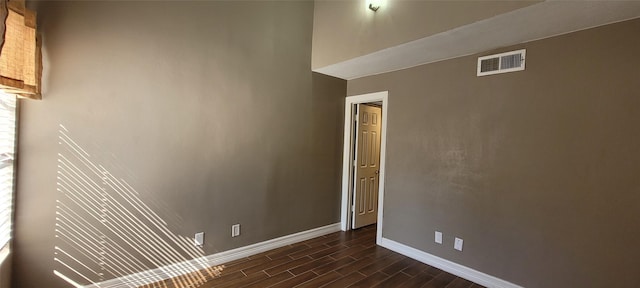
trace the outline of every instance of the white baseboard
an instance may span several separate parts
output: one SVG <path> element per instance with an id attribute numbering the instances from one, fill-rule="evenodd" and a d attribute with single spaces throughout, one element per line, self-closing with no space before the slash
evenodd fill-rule
<path id="1" fill-rule="evenodd" d="M 208 262 L 211 265 L 219 265 L 228 262 L 246 257 L 274 249 L 321 236 L 342 230 L 339 222 L 329 225 L 284 236 L 277 238 L 254 244 L 214 254 L 207 256 Z"/>
<path id="2" fill-rule="evenodd" d="M 153 283 L 197 271 L 206 267 L 215 266 L 246 257 L 281 247 L 339 231 L 342 229 L 340 223 L 335 223 L 329 225 L 284 236 L 254 244 L 218 253 L 195 259 L 129 275 L 85 286 L 87 288 L 113 288 L 136 287 Z"/>
<path id="3" fill-rule="evenodd" d="M 414 259 L 442 270 L 481 285 L 491 288 L 523 288 L 523 287 L 484 273 L 439 257 L 383 237 L 379 243 L 377 244 L 388 249 Z"/>

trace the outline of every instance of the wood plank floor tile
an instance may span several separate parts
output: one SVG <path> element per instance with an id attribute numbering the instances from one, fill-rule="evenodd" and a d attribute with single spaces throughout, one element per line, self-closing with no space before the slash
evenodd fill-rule
<path id="1" fill-rule="evenodd" d="M 417 261 L 404 269 L 403 268 L 402 272 L 412 277 L 414 277 L 426 270 L 428 266 L 423 264 L 423 263 Z"/>
<path id="2" fill-rule="evenodd" d="M 247 276 L 249 275 L 275 267 L 292 261 L 294 260 L 287 256 L 269 261 L 268 261 L 259 265 L 253 266 L 242 270 Z"/>
<path id="3" fill-rule="evenodd" d="M 381 270 L 381 272 L 382 272 L 388 275 L 393 275 L 401 271 L 417 261 L 415 260 L 410 258 L 406 258 L 392 264 Z"/>
<path id="4" fill-rule="evenodd" d="M 398 272 L 389 278 L 375 286 L 373 287 L 380 288 L 404 287 L 403 284 L 410 280 L 411 277 L 406 274 Z"/>
<path id="5" fill-rule="evenodd" d="M 244 257 L 246 258 L 243 258 L 228 262 L 223 265 L 223 266 L 227 267 L 232 266 L 245 262 L 249 261 L 251 259 L 248 257 Z"/>
<path id="6" fill-rule="evenodd" d="M 331 262 L 325 265 L 313 269 L 314 272 L 320 275 L 327 273 L 330 271 L 333 271 L 339 268 L 349 264 L 355 261 L 353 258 L 349 257 L 345 257 L 340 259 Z"/>
<path id="7" fill-rule="evenodd" d="M 238 279 L 244 278 L 245 274 L 240 271 L 236 271 L 225 275 L 221 275 L 221 276 L 205 283 L 201 288 L 207 288 L 214 287 L 217 285 L 219 285 L 228 281 L 232 281 Z"/>
<path id="8" fill-rule="evenodd" d="M 352 232 L 345 232 L 344 236 L 335 240 L 325 243 L 330 246 L 339 244 L 343 244 L 349 246 L 357 245 L 360 242 L 373 242 L 375 245 L 375 230 L 358 230 L 354 231 Z"/>
<path id="9" fill-rule="evenodd" d="M 336 272 L 332 271 L 331 272 L 321 275 L 296 287 L 313 288 L 321 287 L 322 286 L 335 280 L 336 280 L 342 276 Z"/>
<path id="10" fill-rule="evenodd" d="M 380 272 L 376 272 L 353 284 L 347 287 L 358 287 L 369 288 L 374 286 L 388 278 L 389 277 L 385 274 Z"/>
<path id="11" fill-rule="evenodd" d="M 372 246 L 376 244 L 375 237 L 375 231 L 373 231 L 370 236 L 372 237 L 367 237 L 370 235 L 362 235 L 364 236 L 344 243 L 344 245 L 349 246 L 355 246 L 359 245 Z"/>
<path id="12" fill-rule="evenodd" d="M 249 261 L 242 262 L 235 265 L 231 265 L 227 266 L 225 264 L 225 268 L 223 270 L 221 275 L 224 276 L 224 275 L 245 269 L 265 263 L 270 261 L 272 260 L 265 256 L 261 256 L 263 257 L 257 259 L 253 259 Z"/>
<path id="13" fill-rule="evenodd" d="M 384 248 L 380 246 L 375 246 L 368 248 L 358 253 L 351 255 L 353 258 L 358 259 L 365 257 L 376 259 L 382 258 L 388 256 L 392 254 L 394 254 L 394 252 L 388 249 Z"/>
<path id="14" fill-rule="evenodd" d="M 432 266 L 426 265 L 426 269 L 423 271 L 430 274 L 434 276 L 436 276 L 440 274 L 440 273 L 444 273 L 443 271 L 439 269 Z"/>
<path id="15" fill-rule="evenodd" d="M 421 286 L 421 288 L 444 288 L 454 280 L 457 278 L 453 275 L 448 273 L 440 273 L 440 274 L 430 281 L 425 284 L 425 285 Z"/>
<path id="16" fill-rule="evenodd" d="M 375 262 L 375 260 L 371 258 L 364 258 L 356 260 L 349 265 L 340 268 L 335 271 L 343 275 L 346 275 L 361 269 Z"/>
<path id="17" fill-rule="evenodd" d="M 304 265 L 302 265 L 290 270 L 289 271 L 295 275 L 298 275 L 303 273 L 328 264 L 334 261 L 333 259 L 327 256 L 323 258 L 317 259 Z"/>
<path id="18" fill-rule="evenodd" d="M 311 271 L 302 274 L 291 278 L 282 282 L 280 282 L 274 285 L 267 287 L 280 288 L 291 288 L 317 277 L 319 275 L 317 275 Z"/>
<path id="19" fill-rule="evenodd" d="M 325 244 L 329 243 L 335 240 L 338 240 L 347 239 L 351 233 L 352 232 L 335 232 L 325 236 L 325 240 L 326 240 Z"/>
<path id="20" fill-rule="evenodd" d="M 422 272 L 407 281 L 404 286 L 407 287 L 421 287 L 427 283 L 435 278 L 435 276 L 425 272 Z"/>
<path id="21" fill-rule="evenodd" d="M 359 245 L 355 246 L 349 246 L 349 248 L 339 251 L 329 255 L 330 256 L 335 259 L 340 259 L 344 257 L 351 256 L 355 254 L 359 253 L 368 248 L 367 246 Z"/>
<path id="22" fill-rule="evenodd" d="M 345 244 L 355 239 L 359 239 L 357 237 L 358 235 L 354 233 L 346 233 L 343 236 L 333 240 L 325 243 L 328 246 L 333 246 L 341 244 Z"/>
<path id="23" fill-rule="evenodd" d="M 398 254 L 394 254 L 396 255 L 390 255 L 387 257 L 378 260 L 373 262 L 373 263 L 359 270 L 359 271 L 365 275 L 370 275 L 382 269 L 383 269 L 392 264 L 403 259 L 407 258 L 408 257 Z"/>
<path id="24" fill-rule="evenodd" d="M 270 275 L 275 275 L 280 273 L 297 267 L 306 264 L 314 259 L 307 256 L 306 255 L 305 257 L 299 258 L 280 265 L 265 270 L 266 273 Z"/>
<path id="25" fill-rule="evenodd" d="M 285 246 L 224 264 L 220 275 L 216 277 L 198 272 L 158 282 L 156 287 L 177 288 L 196 287 L 200 288 L 271 287 L 281 288 L 298 287 L 324 287 L 333 288 L 356 287 L 459 288 L 486 288 L 474 283 L 379 246 L 375 245 L 376 231 L 374 225 L 355 230 L 334 233 Z"/>
<path id="26" fill-rule="evenodd" d="M 272 276 L 264 280 L 246 286 L 246 288 L 257 288 L 268 287 L 277 284 L 286 280 L 294 277 L 294 275 L 287 271 L 286 271 L 273 276 Z"/>
<path id="27" fill-rule="evenodd" d="M 312 247 L 310 247 L 306 245 L 294 245 L 296 246 L 291 246 L 286 249 L 273 253 L 266 254 L 268 258 L 275 259 L 280 258 L 284 256 L 286 256 L 290 254 L 311 248 Z"/>
<path id="28" fill-rule="evenodd" d="M 290 257 L 294 259 L 296 259 L 301 257 L 305 257 L 323 250 L 330 248 L 330 247 L 323 244 L 324 245 L 312 246 L 307 249 L 296 252 L 288 255 Z"/>
<path id="29" fill-rule="evenodd" d="M 223 275 L 206 283 L 199 288 L 205 288 L 214 287 L 223 283 L 227 281 L 232 281 L 236 279 L 240 279 L 245 277 L 244 273 L 241 272 L 243 271 L 237 271 L 232 273 Z M 181 286 L 177 285 L 175 286 L 179 287 Z"/>
<path id="30" fill-rule="evenodd" d="M 281 255 L 276 255 L 284 251 L 291 250 L 297 250 L 297 251 L 305 249 L 309 247 L 309 246 L 304 244 L 300 242 L 274 249 L 257 254 L 248 257 L 245 259 L 254 259 L 259 258 L 263 256 L 266 256 L 272 259 L 274 259 L 279 258 L 288 254 L 290 253 L 288 253 Z"/>
<path id="31" fill-rule="evenodd" d="M 241 287 L 245 287 L 252 284 L 266 279 L 270 276 L 263 272 L 259 272 L 249 276 L 233 280 L 234 281 L 228 281 L 214 287 L 219 288 L 226 288 Z"/>
<path id="32" fill-rule="evenodd" d="M 308 256 L 315 259 L 322 258 L 329 255 L 348 249 L 350 247 L 339 245 L 335 246 L 333 246 L 329 248 L 319 251 Z"/>
<path id="33" fill-rule="evenodd" d="M 446 286 L 446 288 L 470 288 L 474 283 L 465 279 L 461 278 L 456 278 L 456 279 L 452 281 L 449 285 Z"/>
<path id="34" fill-rule="evenodd" d="M 321 287 L 325 288 L 340 288 L 347 287 L 365 278 L 365 276 L 357 271 L 342 277 L 335 281 L 328 284 L 324 286 Z"/>
<path id="35" fill-rule="evenodd" d="M 306 245 L 310 247 L 321 246 L 327 246 L 326 243 L 331 241 L 334 239 L 330 240 L 327 240 L 324 236 L 320 236 L 322 237 L 319 237 L 303 241 L 299 243 L 302 244 Z"/>
<path id="36" fill-rule="evenodd" d="M 288 245 L 286 246 L 281 247 L 271 250 L 267 251 L 253 255 L 252 255 L 246 258 L 251 259 L 255 259 L 264 257 L 268 255 L 269 254 L 277 253 L 284 250 L 292 248 Z M 272 257 L 271 259 L 273 259 Z"/>

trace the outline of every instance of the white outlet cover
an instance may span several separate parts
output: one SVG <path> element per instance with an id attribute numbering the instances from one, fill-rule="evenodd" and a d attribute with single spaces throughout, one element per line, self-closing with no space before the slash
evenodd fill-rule
<path id="1" fill-rule="evenodd" d="M 202 247 L 204 243 L 204 232 L 198 232 L 200 233 L 196 233 L 194 239 L 194 244 L 197 246 Z"/>
<path id="2" fill-rule="evenodd" d="M 240 224 L 234 224 L 236 225 L 232 225 L 232 237 L 236 237 L 240 235 Z"/>
<path id="3" fill-rule="evenodd" d="M 454 244 L 454 249 L 460 251 L 464 250 L 463 249 L 463 239 L 457 238 L 456 236 Z"/>
<path id="4" fill-rule="evenodd" d="M 439 244 L 442 244 L 442 232 L 436 231 L 435 232 L 435 242 Z"/>

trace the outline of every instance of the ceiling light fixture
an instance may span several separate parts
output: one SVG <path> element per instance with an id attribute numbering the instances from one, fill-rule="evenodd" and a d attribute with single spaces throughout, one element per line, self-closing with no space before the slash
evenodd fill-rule
<path id="1" fill-rule="evenodd" d="M 369 0 L 368 3 L 368 8 L 373 11 L 376 12 L 380 8 L 381 4 L 381 0 Z"/>

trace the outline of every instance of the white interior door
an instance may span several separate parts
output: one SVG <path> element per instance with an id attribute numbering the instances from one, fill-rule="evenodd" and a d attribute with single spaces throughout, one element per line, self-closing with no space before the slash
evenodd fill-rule
<path id="1" fill-rule="evenodd" d="M 354 187 L 352 227 L 354 229 L 376 223 L 378 211 L 378 195 L 379 187 L 381 128 L 382 112 L 382 108 L 363 104 L 358 104 L 355 156 L 355 171 L 353 187 Z"/>

